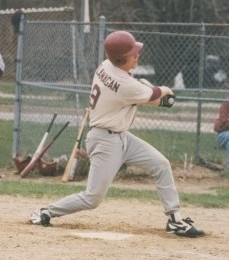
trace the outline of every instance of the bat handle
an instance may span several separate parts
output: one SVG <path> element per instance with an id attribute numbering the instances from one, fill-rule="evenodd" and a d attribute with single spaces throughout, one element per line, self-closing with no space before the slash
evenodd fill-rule
<path id="1" fill-rule="evenodd" d="M 47 130 L 48 134 L 50 130 L 51 129 L 54 122 L 57 116 L 57 113 L 54 113 L 52 120 L 49 125 Z"/>

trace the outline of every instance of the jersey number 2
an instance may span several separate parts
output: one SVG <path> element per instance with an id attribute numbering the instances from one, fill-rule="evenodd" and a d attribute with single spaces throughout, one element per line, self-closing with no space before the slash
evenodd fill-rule
<path id="1" fill-rule="evenodd" d="M 101 92 L 99 87 L 96 83 L 93 87 L 90 97 L 90 105 L 91 109 L 94 109 L 98 100 L 99 97 L 101 93 Z"/>

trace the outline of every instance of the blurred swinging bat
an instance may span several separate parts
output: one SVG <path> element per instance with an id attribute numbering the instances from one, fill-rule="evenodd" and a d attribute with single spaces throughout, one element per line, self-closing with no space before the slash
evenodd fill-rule
<path id="1" fill-rule="evenodd" d="M 32 160 L 30 162 L 23 170 L 20 174 L 20 175 L 23 179 L 30 171 L 34 169 L 37 163 L 45 153 L 52 145 L 55 141 L 60 135 L 68 125 L 71 122 L 67 122 L 59 131 L 48 144 L 44 147 L 38 152 L 37 151 L 36 157 Z"/>
<path id="2" fill-rule="evenodd" d="M 86 108 L 84 114 L 82 123 L 77 136 L 76 142 L 74 146 L 71 154 L 65 169 L 62 179 L 63 182 L 72 181 L 74 178 L 76 168 L 78 159 L 79 151 L 80 146 L 84 130 L 86 123 L 88 119 L 90 109 L 88 108 Z"/>

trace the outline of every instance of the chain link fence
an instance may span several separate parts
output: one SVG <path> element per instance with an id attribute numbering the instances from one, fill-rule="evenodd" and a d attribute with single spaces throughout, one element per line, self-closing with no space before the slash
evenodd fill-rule
<path id="1" fill-rule="evenodd" d="M 196 24 L 122 23 L 108 23 L 103 16 L 99 23 L 85 24 L 73 21 L 43 21 L 29 20 L 27 16 L 21 23 L 21 32 L 18 36 L 17 66 L 16 83 L 17 83 L 14 116 L 13 154 L 23 155 L 34 152 L 50 121 L 53 113 L 58 112 L 57 119 L 50 134 L 50 138 L 66 121 L 70 121 L 69 127 L 46 154 L 47 158 L 58 157 L 71 152 L 84 109 L 88 104 L 88 96 L 94 71 L 99 63 L 104 59 L 103 40 L 108 33 L 118 29 L 129 30 L 140 41 L 144 42 L 144 46 L 139 62 L 138 68 L 133 71 L 133 76 L 137 78 L 145 78 L 149 80 L 155 85 L 167 85 L 174 89 L 177 99 L 176 105 L 171 109 L 143 107 L 139 108 L 131 130 L 154 145 L 172 161 L 192 161 L 201 157 L 221 164 L 224 159 L 224 153 L 216 148 L 215 137 L 213 130 L 214 121 L 218 114 L 218 110 L 221 102 L 227 99 L 229 88 L 228 76 L 229 72 L 228 62 L 229 25 Z"/>
<path id="2" fill-rule="evenodd" d="M 36 20 L 43 21 L 41 20 L 67 21 L 74 20 L 74 10 L 69 7 L 61 7 L 57 8 L 31 8 L 16 10 L 14 9 L 0 10 L 0 52 L 3 56 L 7 68 L 4 75 L 4 80 L 15 80 L 16 67 L 16 63 L 15 61 L 16 57 L 17 45 L 17 40 L 19 27 L 20 17 L 20 12 L 24 13 L 26 19 L 36 21 Z"/>

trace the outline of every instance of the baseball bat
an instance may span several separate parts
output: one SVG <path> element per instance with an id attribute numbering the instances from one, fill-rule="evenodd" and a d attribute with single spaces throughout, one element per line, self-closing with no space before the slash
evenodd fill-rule
<path id="1" fill-rule="evenodd" d="M 41 151 L 37 154 L 36 158 L 32 161 L 32 159 L 30 162 L 23 170 L 20 174 L 20 177 L 24 178 L 30 171 L 34 169 L 37 163 L 45 153 L 53 144 L 55 141 L 60 135 L 68 125 L 70 122 L 68 121 L 59 131 L 47 145 L 41 149 Z"/>
<path id="2" fill-rule="evenodd" d="M 32 158 L 31 159 L 30 163 L 32 163 L 37 157 L 41 151 L 44 146 L 44 145 L 46 141 L 50 131 L 57 116 L 57 112 L 56 114 L 55 112 L 50 123 L 49 124 L 48 128 L 42 138 Z"/>
<path id="3" fill-rule="evenodd" d="M 41 140 L 32 158 L 31 157 L 31 162 L 33 162 L 39 154 L 44 146 L 44 145 L 46 141 L 50 131 L 57 116 L 57 112 L 56 114 L 55 112 L 50 123 L 49 124 L 48 128 Z"/>
<path id="4" fill-rule="evenodd" d="M 74 178 L 75 170 L 77 165 L 79 149 L 83 134 L 84 130 L 89 114 L 89 108 L 86 108 L 84 114 L 80 129 L 79 130 L 76 141 L 69 159 L 64 172 L 62 179 L 63 182 L 70 181 L 72 181 Z"/>
<path id="5" fill-rule="evenodd" d="M 55 118 L 56 120 L 57 113 L 54 113 L 53 117 L 48 127 L 48 128 L 38 146 L 31 160 L 34 160 L 37 156 L 41 150 L 43 148 L 46 141 L 49 133 L 53 125 Z"/>

